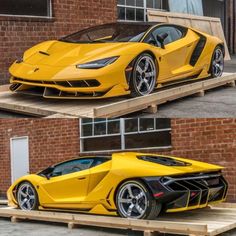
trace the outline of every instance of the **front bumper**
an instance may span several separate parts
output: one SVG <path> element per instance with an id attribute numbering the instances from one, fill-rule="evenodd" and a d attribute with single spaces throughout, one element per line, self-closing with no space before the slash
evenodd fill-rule
<path id="1" fill-rule="evenodd" d="M 94 99 L 114 97 L 127 95 L 131 93 L 124 87 L 120 84 L 114 85 L 111 87 L 106 87 L 102 86 L 100 82 L 96 79 L 90 80 L 66 81 L 45 81 L 41 80 L 41 81 L 30 80 L 13 77 L 10 80 L 11 85 L 10 88 L 11 91 L 23 94 L 38 96 L 41 96 L 47 98 L 75 99 Z"/>
<path id="2" fill-rule="evenodd" d="M 159 203 L 163 204 L 164 210 L 167 212 L 177 212 L 195 209 L 203 208 L 211 204 L 225 201 L 227 194 L 228 189 L 228 185 L 221 173 L 199 173 L 193 175 L 175 176 L 169 177 L 155 178 L 145 178 L 144 180 L 152 191 L 153 195 Z"/>

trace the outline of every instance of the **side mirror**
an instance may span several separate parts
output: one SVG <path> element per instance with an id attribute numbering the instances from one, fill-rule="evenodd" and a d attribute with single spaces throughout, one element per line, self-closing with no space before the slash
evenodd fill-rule
<path id="1" fill-rule="evenodd" d="M 165 39 L 169 36 L 168 33 L 162 33 L 158 35 L 157 34 L 156 38 L 158 42 L 160 42 L 162 50 L 163 49 L 165 49 L 165 47 L 164 43 Z"/>
<path id="2" fill-rule="evenodd" d="M 48 179 L 46 180 L 50 180 L 51 176 L 51 174 L 47 174 L 45 177 Z"/>

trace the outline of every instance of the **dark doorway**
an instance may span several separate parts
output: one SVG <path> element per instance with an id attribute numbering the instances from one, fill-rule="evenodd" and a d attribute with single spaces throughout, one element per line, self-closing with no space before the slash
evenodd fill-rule
<path id="1" fill-rule="evenodd" d="M 203 6 L 204 14 L 205 16 L 216 17 L 221 19 L 223 28 L 225 28 L 225 0 L 203 0 Z"/>

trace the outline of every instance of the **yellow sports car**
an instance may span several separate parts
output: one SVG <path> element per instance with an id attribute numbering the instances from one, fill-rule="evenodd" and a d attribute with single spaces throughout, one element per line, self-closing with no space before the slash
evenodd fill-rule
<path id="1" fill-rule="evenodd" d="M 175 212 L 203 208 L 209 204 L 224 201 L 227 194 L 228 185 L 221 172 L 223 168 L 219 166 L 181 158 L 171 157 L 151 154 L 135 153 L 118 153 L 108 157 L 99 156 L 95 157 L 84 157 L 64 162 L 48 168 L 36 174 L 25 176 L 19 179 L 12 185 L 8 191 L 9 206 L 18 206 L 23 210 L 34 210 L 38 209 L 51 210 L 69 210 L 85 212 L 95 214 L 114 215 L 118 215 L 125 218 L 148 219 L 153 219 L 157 217 L 161 211 L 170 212 Z"/>
<path id="2" fill-rule="evenodd" d="M 11 76 L 11 85 L 10 89 L 17 92 L 41 96 L 48 98 L 79 99 L 96 98 L 94 99 L 113 97 L 127 95 L 134 97 L 147 95 L 153 92 L 156 88 L 169 85 L 178 82 L 194 79 L 200 79 L 208 77 L 221 77 L 224 67 L 224 45 L 222 41 L 217 38 L 198 31 L 198 30 L 178 25 L 168 24 L 138 23 L 112 23 L 86 29 L 57 40 L 44 42 L 33 47 L 25 52 L 22 58 L 19 58 L 9 69 Z"/>

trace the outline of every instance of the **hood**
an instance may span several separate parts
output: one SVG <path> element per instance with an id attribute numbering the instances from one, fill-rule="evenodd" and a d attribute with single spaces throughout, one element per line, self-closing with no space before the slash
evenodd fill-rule
<path id="1" fill-rule="evenodd" d="M 130 52 L 136 47 L 138 43 L 133 42 L 123 43 L 86 43 L 84 44 L 70 43 L 59 41 L 49 41 L 44 43 L 37 45 L 27 51 L 24 56 L 24 62 L 28 64 L 35 65 L 61 66 L 70 66 L 97 60 L 115 56 L 121 56 Z"/>

